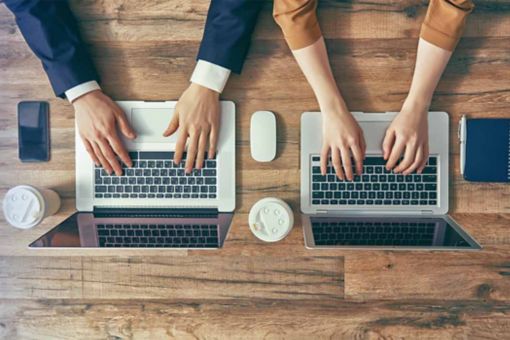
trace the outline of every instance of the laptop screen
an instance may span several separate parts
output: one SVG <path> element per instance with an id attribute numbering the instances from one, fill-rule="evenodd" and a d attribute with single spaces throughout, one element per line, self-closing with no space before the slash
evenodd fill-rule
<path id="1" fill-rule="evenodd" d="M 31 244 L 31 248 L 73 248 L 77 247 L 96 248 L 218 248 L 222 246 L 230 225 L 232 214 L 228 213 L 222 213 L 208 214 L 200 216 L 188 214 L 182 215 L 175 215 L 153 214 L 144 216 L 143 214 L 98 214 L 82 212 L 77 212 Z"/>
<path id="2" fill-rule="evenodd" d="M 480 248 L 477 244 L 451 220 L 447 218 L 393 217 L 331 217 L 325 218 L 311 217 L 310 225 L 315 247 L 380 247 L 397 248 L 401 247 L 420 248 L 440 248 L 473 249 Z"/>

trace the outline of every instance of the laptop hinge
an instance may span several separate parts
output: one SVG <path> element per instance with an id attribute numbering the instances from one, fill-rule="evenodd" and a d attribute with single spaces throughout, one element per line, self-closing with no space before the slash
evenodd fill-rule
<path id="1" fill-rule="evenodd" d="M 433 213 L 433 211 L 431 210 L 423 210 L 422 209 L 421 214 L 426 215 L 432 215 Z"/>
<path id="2" fill-rule="evenodd" d="M 319 214 L 326 214 L 329 212 L 326 210 L 318 210 L 314 213 Z"/>
<path id="3" fill-rule="evenodd" d="M 216 217 L 218 214 L 218 209 L 214 208 L 114 208 L 94 207 L 93 212 L 95 217 L 159 217 L 163 218 L 182 217 Z"/>

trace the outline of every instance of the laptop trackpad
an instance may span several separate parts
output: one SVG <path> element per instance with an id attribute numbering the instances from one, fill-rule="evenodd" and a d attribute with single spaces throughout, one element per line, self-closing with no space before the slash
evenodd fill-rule
<path id="1" fill-rule="evenodd" d="M 366 143 L 368 153 L 381 153 L 382 144 L 387 128 L 390 122 L 382 121 L 381 122 L 377 121 L 363 121 L 359 123 L 363 131 Z"/>
<path id="2" fill-rule="evenodd" d="M 174 109 L 166 108 L 157 109 L 159 108 L 143 109 L 132 109 L 129 118 L 132 126 L 136 132 L 138 137 L 133 141 L 137 143 L 156 142 L 166 143 L 174 141 L 175 135 L 168 137 L 163 137 L 163 133 L 168 126 L 172 117 Z"/>

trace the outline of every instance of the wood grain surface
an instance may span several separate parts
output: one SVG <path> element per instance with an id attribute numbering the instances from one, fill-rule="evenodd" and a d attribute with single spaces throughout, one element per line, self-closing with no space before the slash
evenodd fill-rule
<path id="1" fill-rule="evenodd" d="M 10 12 L 0 3 L 0 183 L 0 196 L 16 184 L 29 184 L 55 189 L 64 199 L 60 212 L 35 228 L 24 231 L 13 229 L 0 218 L 0 339 L 50 339 L 269 338 L 400 339 L 510 339 L 510 189 L 509 185 L 468 183 L 460 175 L 456 127 L 462 113 L 474 117 L 510 117 L 510 0 L 479 0 L 437 90 L 430 108 L 450 113 L 450 213 L 485 247 L 479 252 L 419 252 L 335 250 L 317 251 L 304 249 L 299 206 L 299 124 L 301 112 L 319 109 L 314 96 L 294 61 L 271 15 L 272 1 L 265 2 L 242 75 L 232 76 L 221 98 L 236 102 L 237 210 L 224 248 L 213 252 L 176 250 L 30 250 L 26 246 L 74 211 L 74 113 L 67 101 L 55 99 L 42 67 L 26 45 Z M 75 0 L 70 2 L 85 40 L 100 73 L 104 91 L 117 100 L 176 100 L 188 85 L 202 33 L 209 0 Z M 426 11 L 427 0 L 320 1 L 319 18 L 328 46 L 333 72 L 351 110 L 368 112 L 399 111 L 410 84 L 420 26 Z M 51 162 L 23 164 L 17 158 L 16 104 L 22 100 L 48 100 L 51 106 Z M 249 209 L 260 197 L 277 196 L 289 202 L 297 215 L 295 226 L 287 238 L 276 244 L 261 243 L 249 232 L 247 220 Z M 251 159 L 249 149 L 249 121 L 252 112 L 265 109 L 276 113 L 278 124 L 278 149 L 276 161 L 264 164 Z"/>

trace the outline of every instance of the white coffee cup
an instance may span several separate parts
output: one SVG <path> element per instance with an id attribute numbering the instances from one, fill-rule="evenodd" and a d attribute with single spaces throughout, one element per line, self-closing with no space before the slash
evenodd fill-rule
<path id="1" fill-rule="evenodd" d="M 293 213 L 289 205 L 282 200 L 277 198 L 264 198 L 256 203 L 251 209 L 249 215 L 249 225 L 252 232 L 256 237 L 266 242 L 276 242 L 281 240 L 287 236 L 291 230 L 294 222 Z"/>
<path id="2" fill-rule="evenodd" d="M 19 185 L 9 190 L 4 198 L 3 205 L 3 209 L 4 215 L 9 224 L 17 228 L 24 229 L 28 229 L 37 225 L 45 218 L 54 214 L 59 210 L 61 202 L 59 195 L 55 191 L 48 189 L 38 188 L 28 185 Z"/>

